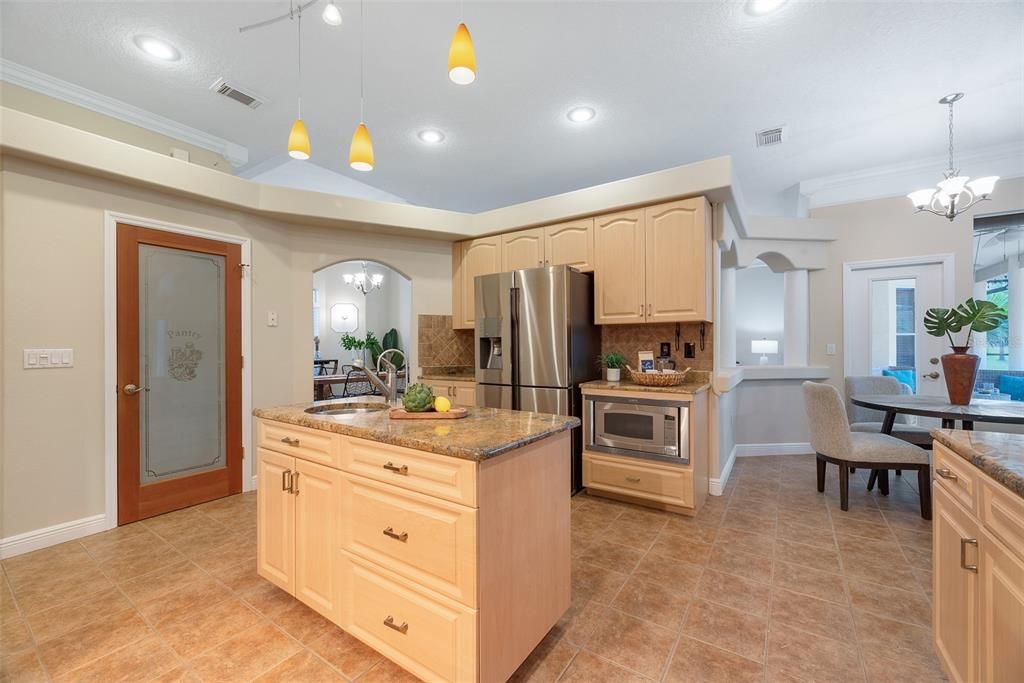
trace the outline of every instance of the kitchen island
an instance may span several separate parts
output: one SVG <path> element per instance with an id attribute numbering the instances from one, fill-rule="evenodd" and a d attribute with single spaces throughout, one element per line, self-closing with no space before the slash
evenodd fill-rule
<path id="1" fill-rule="evenodd" d="M 448 420 L 394 420 L 379 405 L 353 400 L 256 409 L 258 454 L 258 573 L 425 681 L 505 681 L 570 606 L 570 429 L 580 424 L 576 418 L 496 409 L 470 408 L 467 418 Z"/>

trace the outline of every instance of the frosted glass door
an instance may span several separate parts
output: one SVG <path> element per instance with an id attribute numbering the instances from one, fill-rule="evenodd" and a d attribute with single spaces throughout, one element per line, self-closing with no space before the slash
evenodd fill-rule
<path id="1" fill-rule="evenodd" d="M 140 441 L 140 485 L 226 467 L 225 390 L 225 256 L 142 244 L 139 248 L 139 371 L 143 384 L 139 413 Z"/>

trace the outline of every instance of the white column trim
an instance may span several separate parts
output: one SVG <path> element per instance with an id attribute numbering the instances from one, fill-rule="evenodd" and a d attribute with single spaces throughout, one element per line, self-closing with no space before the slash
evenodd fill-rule
<path id="1" fill-rule="evenodd" d="M 808 361 L 809 339 L 809 304 L 808 271 L 804 269 L 784 271 L 784 310 L 783 361 L 786 366 L 806 367 Z"/>

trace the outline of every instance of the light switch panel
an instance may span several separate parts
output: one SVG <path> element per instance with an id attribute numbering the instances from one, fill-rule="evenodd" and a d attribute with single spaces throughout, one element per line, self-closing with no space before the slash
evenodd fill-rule
<path id="1" fill-rule="evenodd" d="M 832 343 L 830 343 L 826 345 L 826 354 L 829 355 L 835 355 L 836 353 L 836 344 Z"/>
<path id="2" fill-rule="evenodd" d="M 278 327 L 278 315 L 276 311 L 267 311 L 267 327 Z"/>
<path id="3" fill-rule="evenodd" d="M 74 358 L 73 349 L 23 349 L 23 369 L 30 369 L 66 368 L 73 367 L 74 363 Z"/>

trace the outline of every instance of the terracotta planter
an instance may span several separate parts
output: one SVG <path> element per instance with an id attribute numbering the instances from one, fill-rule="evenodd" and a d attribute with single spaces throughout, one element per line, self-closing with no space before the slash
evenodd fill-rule
<path id="1" fill-rule="evenodd" d="M 943 355 L 941 359 L 949 399 L 952 404 L 959 405 L 970 405 L 980 362 L 979 356 L 967 353 L 968 347 L 958 347 L 954 346 L 953 353 Z"/>

